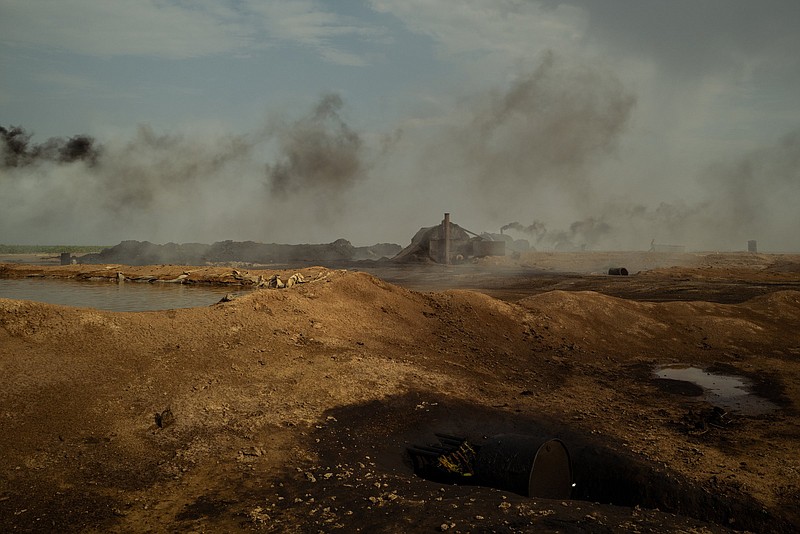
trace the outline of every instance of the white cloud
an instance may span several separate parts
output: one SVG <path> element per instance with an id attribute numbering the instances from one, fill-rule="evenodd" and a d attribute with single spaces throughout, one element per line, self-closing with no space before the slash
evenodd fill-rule
<path id="1" fill-rule="evenodd" d="M 5 43 L 46 48 L 102 57 L 119 55 L 148 56 L 176 59 L 196 57 L 233 51 L 252 43 L 252 31 L 237 18 L 235 13 L 210 7 L 206 2 L 196 4 L 192 9 L 166 2 L 151 0 L 132 2 L 121 0 L 65 0 L 49 1 L 3 0 L 1 5 L 0 32 Z"/>
<path id="2" fill-rule="evenodd" d="M 181 0 L 0 0 L 0 44 L 43 48 L 99 57 L 124 56 L 144 56 L 171 59 L 182 59 L 224 54 L 241 54 L 260 47 L 282 42 L 308 47 L 316 52 L 323 60 L 345 65 L 365 65 L 367 60 L 335 42 L 348 36 L 360 39 L 379 37 L 380 31 L 326 10 L 318 3 L 305 0 L 289 1 L 266 1 L 247 0 L 243 3 L 231 4 L 206 0 L 188 2 Z"/>
<path id="3" fill-rule="evenodd" d="M 88 89 L 97 89 L 97 82 L 87 77 L 57 70 L 47 70 L 37 73 L 35 77 L 37 81 L 52 86 L 57 87 L 63 90 L 71 92 L 84 91 Z"/>
<path id="4" fill-rule="evenodd" d="M 362 66 L 368 63 L 365 56 L 344 49 L 337 41 L 350 36 L 362 40 L 382 40 L 383 33 L 381 29 L 367 26 L 356 20 L 324 9 L 319 3 L 311 0 L 299 0 L 276 2 L 266 2 L 255 0 L 249 0 L 247 7 L 253 13 L 258 15 L 266 31 L 272 38 L 305 46 L 314 49 L 323 58 L 333 63 L 355 66 Z"/>
<path id="5" fill-rule="evenodd" d="M 477 54 L 486 56 L 507 66 L 519 62 L 534 63 L 538 61 L 538 54 L 547 48 L 557 48 L 561 54 L 578 45 L 587 23 L 586 13 L 583 9 L 562 4 L 551 9 L 535 2 L 516 0 L 500 0 L 489 2 L 478 0 L 371 0 L 372 7 L 377 11 L 390 13 L 400 19 L 412 31 L 429 36 L 438 43 L 442 54 L 453 56 Z"/>

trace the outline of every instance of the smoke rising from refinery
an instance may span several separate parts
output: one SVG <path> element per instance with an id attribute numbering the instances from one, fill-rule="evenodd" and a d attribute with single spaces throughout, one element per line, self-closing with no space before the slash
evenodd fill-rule
<path id="1" fill-rule="evenodd" d="M 222 54 L 240 53 L 241 65 L 265 50 L 275 70 L 300 53 L 321 58 L 319 78 L 292 78 L 298 93 L 260 96 L 251 108 L 238 92 L 220 108 L 248 114 L 251 120 L 191 122 L 147 119 L 116 127 L 55 132 L 63 137 L 39 137 L 36 126 L 46 125 L 33 100 L 24 100 L 9 83 L 0 90 L 0 242 L 22 244 L 111 244 L 132 239 L 161 243 L 236 240 L 288 243 L 320 243 L 345 238 L 359 245 L 388 241 L 406 245 L 418 228 L 438 223 L 444 211 L 452 213 L 453 221 L 476 232 L 501 230 L 544 251 L 560 244 L 596 250 L 646 250 L 652 242 L 685 246 L 689 250 L 742 250 L 751 238 L 765 251 L 799 251 L 800 121 L 790 88 L 799 77 L 797 57 L 779 51 L 795 49 L 797 9 L 783 2 L 772 11 L 741 3 L 742 26 L 729 8 L 723 21 L 704 17 L 715 10 L 686 3 L 660 15 L 686 31 L 682 43 L 699 53 L 676 55 L 667 36 L 659 35 L 649 14 L 586 2 L 500 2 L 489 10 L 470 2 L 461 4 L 458 24 L 444 6 L 371 1 L 350 18 L 332 12 L 315 27 L 276 6 L 268 15 L 285 21 L 281 47 L 256 45 L 248 20 L 258 20 L 258 9 L 240 19 L 232 6 L 219 33 L 209 32 Z M 49 74 L 41 79 L 64 89 L 50 100 L 80 102 L 81 91 L 93 93 L 92 106 L 125 98 L 80 78 Z M 48 46 L 41 40 L 62 39 L 65 52 L 87 58 L 87 49 L 67 36 L 23 33 L 5 24 L 6 51 Z M 144 56 L 182 66 L 186 48 L 161 52 L 121 40 L 110 53 L 116 58 Z M 393 46 L 392 39 L 422 37 L 433 58 L 394 56 L 412 48 Z M 396 66 L 413 64 L 443 75 L 439 83 L 424 84 Z M 41 18 L 35 5 L 19 4 L 13 13 L 34 27 Z M 362 74 L 385 63 L 370 82 L 382 89 L 371 92 Z M 698 42 L 688 31 L 704 19 L 704 39 Z M 216 89 L 214 79 L 200 78 L 195 91 Z M 194 15 L 214 20 L 225 13 L 200 8 Z M 287 68 L 269 74 L 278 83 L 295 72 Z M 182 6 L 160 15 L 186 14 Z M 6 61 L 9 72 L 17 72 L 18 62 Z M 243 82 L 224 88 L 257 87 Z M 755 89 L 772 89 L 763 99 Z M 31 127 L 25 116 L 38 117 Z"/>
<path id="2" fill-rule="evenodd" d="M 675 204 L 653 198 L 649 204 L 627 201 L 623 193 L 648 187 L 645 179 L 633 176 L 618 182 L 614 191 L 601 190 L 593 167 L 616 155 L 615 149 L 635 108 L 636 98 L 610 73 L 583 66 L 566 65 L 549 52 L 537 68 L 503 88 L 473 96 L 471 110 L 440 126 L 419 131 L 406 127 L 390 145 L 356 131 L 339 115 L 345 105 L 340 94 L 324 94 L 304 116 L 289 121 L 273 120 L 260 132 L 245 134 L 158 133 L 143 124 L 129 141 L 105 142 L 83 135 L 36 144 L 21 126 L 2 129 L 2 240 L 21 243 L 114 243 L 128 238 L 164 242 L 209 242 L 226 239 L 268 242 L 328 242 L 342 236 L 359 243 L 396 241 L 402 244 L 421 226 L 435 224 L 445 207 L 463 224 L 478 230 L 516 232 L 542 250 L 566 243 L 591 249 L 643 250 L 654 239 L 705 250 L 742 248 L 752 236 L 775 236 L 775 248 L 798 248 L 792 228 L 798 227 L 800 210 L 780 210 L 786 198 L 800 198 L 800 132 L 788 133 L 777 146 L 758 148 L 732 161 L 722 161 L 696 172 L 696 185 L 702 193 Z M 402 172 L 409 173 L 404 183 L 385 179 Z M 524 221 L 507 224 L 507 213 Z M 421 197 L 420 207 L 409 205 Z"/>

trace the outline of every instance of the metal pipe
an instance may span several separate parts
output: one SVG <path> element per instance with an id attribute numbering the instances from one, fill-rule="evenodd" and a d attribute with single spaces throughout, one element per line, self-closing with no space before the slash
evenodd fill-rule
<path id="1" fill-rule="evenodd" d="M 425 450 L 422 449 L 417 446 L 407 448 L 407 451 L 412 454 L 434 458 L 437 458 L 443 454 L 441 452 L 437 452 Z"/>
<path id="2" fill-rule="evenodd" d="M 447 445 L 452 445 L 458 447 L 466 441 L 466 438 L 459 437 L 446 434 L 442 433 L 435 433 L 434 435 L 439 439 L 442 444 Z"/>

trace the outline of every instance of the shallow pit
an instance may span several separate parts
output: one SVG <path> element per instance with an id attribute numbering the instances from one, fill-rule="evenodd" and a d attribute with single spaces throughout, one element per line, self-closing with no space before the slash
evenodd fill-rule
<path id="1" fill-rule="evenodd" d="M 373 475 L 383 473 L 410 477 L 408 482 L 418 502 L 429 502 L 432 510 L 440 500 L 442 485 L 463 486 L 461 496 L 470 496 L 478 500 L 495 498 L 497 490 L 508 491 L 511 504 L 527 497 L 547 507 L 547 497 L 530 497 L 531 491 L 522 491 L 503 483 L 502 477 L 492 477 L 488 484 L 476 476 L 442 476 L 442 470 L 425 470 L 409 453 L 409 448 L 418 448 L 436 458 L 451 440 L 457 450 L 464 439 L 471 445 L 485 446 L 495 435 L 520 435 L 546 438 L 533 447 L 522 447 L 530 461 L 530 452 L 551 439 L 557 439 L 568 451 L 573 484 L 568 496 L 551 501 L 554 505 L 571 500 L 621 507 L 651 509 L 718 525 L 757 532 L 794 532 L 789 519 L 775 515 L 749 494 L 739 491 L 723 482 L 691 480 L 675 468 L 626 449 L 623 443 L 614 436 L 588 432 L 587 428 L 575 426 L 541 413 L 513 412 L 450 397 L 438 397 L 435 403 L 420 409 L 421 401 L 431 399 L 430 392 L 412 392 L 383 399 L 344 406 L 326 412 L 328 422 L 312 436 L 318 439 L 314 452 L 321 465 L 352 465 L 354 457 L 372 463 Z M 336 494 L 339 499 L 369 499 L 374 478 L 365 479 L 362 489 L 350 479 L 337 487 L 336 477 L 330 477 L 326 494 Z M 520 462 L 510 461 L 505 464 L 492 462 L 493 467 L 505 465 L 513 469 Z M 529 473 L 529 461 L 524 463 L 524 470 Z M 308 486 L 319 488 L 320 480 Z M 569 506 L 583 507 L 580 502 Z"/>

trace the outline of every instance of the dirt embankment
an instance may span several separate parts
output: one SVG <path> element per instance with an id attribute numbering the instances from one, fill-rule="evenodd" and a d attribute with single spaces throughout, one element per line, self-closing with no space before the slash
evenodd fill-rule
<path id="1" fill-rule="evenodd" d="M 356 247 L 343 238 L 330 243 L 324 244 L 267 244 L 248 241 L 244 242 L 228 241 L 217 242 L 211 245 L 196 243 L 181 244 L 171 243 L 161 245 L 143 241 L 126 241 L 95 254 L 84 254 L 79 259 L 80 263 L 98 264 L 121 263 L 131 265 L 171 264 L 188 265 L 203 265 L 207 263 L 234 262 L 258 263 L 263 264 L 297 262 L 313 263 L 375 259 L 394 256 L 402 249 L 399 245 L 383 243 L 370 246 Z"/>
<path id="2" fill-rule="evenodd" d="M 541 291 L 512 303 L 467 290 L 421 293 L 397 287 L 368 274 L 315 268 L 301 271 L 309 282 L 286 290 L 261 290 L 212 307 L 137 313 L 117 313 L 0 299 L 0 369 L 7 385 L 1 390 L 0 528 L 4 531 L 84 530 L 141 531 L 407 531 L 723 531 L 734 527 L 764 532 L 791 531 L 800 519 L 800 473 L 795 451 L 800 432 L 800 291 L 770 291 L 740 303 L 632 301 L 593 291 Z M 432 441 L 434 432 L 464 435 L 477 442 L 495 433 L 544 433 L 562 438 L 572 453 L 576 487 L 571 500 L 532 499 L 481 486 L 444 486 L 415 477 L 405 452 L 407 445 Z M 698 421 L 712 409 L 702 398 L 674 393 L 653 378 L 654 365 L 678 362 L 745 377 L 778 408 L 762 415 Z M 192 268 L 110 266 L 93 272 L 173 277 Z M 199 280 L 227 276 L 231 269 L 189 272 Z M 73 274 L 86 266 L 69 266 L 53 270 Z"/>

